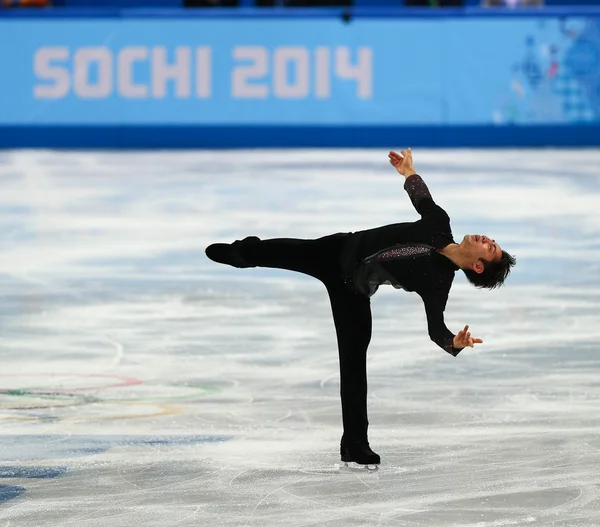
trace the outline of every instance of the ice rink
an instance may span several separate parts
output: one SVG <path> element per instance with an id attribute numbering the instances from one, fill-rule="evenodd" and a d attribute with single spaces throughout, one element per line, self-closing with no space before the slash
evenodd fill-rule
<path id="1" fill-rule="evenodd" d="M 377 473 L 347 472 L 338 470 L 341 427 L 336 343 L 326 292 L 319 282 L 295 273 L 262 269 L 236 269 L 215 264 L 203 255 L 206 244 L 248 236 L 308 238 L 418 219 L 399 177 L 387 161 L 387 149 L 113 153 L 28 151 L 0 153 L 0 221 L 2 225 L 0 268 L 0 527 L 85 526 L 518 526 L 523 525 L 598 526 L 600 517 L 600 150 L 414 150 L 415 167 L 427 182 L 435 200 L 449 213 L 457 242 L 467 233 L 488 234 L 519 260 L 503 290 L 477 291 L 458 271 L 446 310 L 446 323 L 455 333 L 467 323 L 484 344 L 452 358 L 429 340 L 420 297 L 384 286 L 372 299 L 374 330 L 369 355 L 370 446 L 383 457 Z"/>

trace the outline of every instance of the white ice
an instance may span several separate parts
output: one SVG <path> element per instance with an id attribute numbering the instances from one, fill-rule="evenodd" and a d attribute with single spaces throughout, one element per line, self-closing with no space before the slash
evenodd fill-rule
<path id="1" fill-rule="evenodd" d="M 206 244 L 248 236 L 309 238 L 418 218 L 383 150 L 327 150 L 109 153 L 29 151 L 0 153 L 0 527 L 45 526 L 427 526 L 600 525 L 600 150 L 414 150 L 415 163 L 439 204 L 450 214 L 456 239 L 467 233 L 487 233 L 519 260 L 504 289 L 492 292 L 473 289 L 458 272 L 446 312 L 447 325 L 455 332 L 467 323 L 485 343 L 452 359 L 428 339 L 420 298 L 385 286 L 373 298 L 374 332 L 369 354 L 370 442 L 383 459 L 377 474 L 339 472 L 338 448 L 341 431 L 337 353 L 327 297 L 321 284 L 303 275 L 267 269 L 236 269 L 211 263 L 203 254 Z"/>

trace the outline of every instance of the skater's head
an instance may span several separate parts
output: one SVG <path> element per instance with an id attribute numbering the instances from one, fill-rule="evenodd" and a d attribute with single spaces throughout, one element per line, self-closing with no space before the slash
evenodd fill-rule
<path id="1" fill-rule="evenodd" d="M 465 260 L 465 264 L 462 268 L 469 281 L 475 286 L 479 288 L 495 289 L 503 285 L 506 278 L 515 264 L 517 260 L 501 248 L 495 241 L 483 235 L 465 235 L 460 245 Z"/>

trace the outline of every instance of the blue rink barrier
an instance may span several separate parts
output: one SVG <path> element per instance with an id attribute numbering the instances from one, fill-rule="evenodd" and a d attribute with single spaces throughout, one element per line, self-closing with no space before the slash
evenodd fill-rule
<path id="1" fill-rule="evenodd" d="M 46 12 L 18 11 L 0 12 L 0 35 L 10 46 L 0 45 L 0 144 L 4 147 L 125 148 L 182 148 L 364 146 L 596 146 L 600 145 L 600 9 L 506 11 L 475 9 L 433 11 L 413 10 L 191 10 L 58 10 Z"/>

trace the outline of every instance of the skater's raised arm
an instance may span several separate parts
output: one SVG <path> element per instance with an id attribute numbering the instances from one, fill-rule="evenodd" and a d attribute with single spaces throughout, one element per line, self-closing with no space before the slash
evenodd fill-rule
<path id="1" fill-rule="evenodd" d="M 481 339 L 473 338 L 468 330 L 468 325 L 455 336 L 446 326 L 444 320 L 444 313 L 447 297 L 447 293 L 442 291 L 427 292 L 419 293 L 424 303 L 428 326 L 428 332 L 431 340 L 451 355 L 457 356 L 464 347 L 474 347 L 474 344 L 483 342 Z"/>
<path id="2" fill-rule="evenodd" d="M 388 155 L 390 162 L 405 179 L 404 187 L 408 194 L 416 210 L 421 216 L 425 216 L 442 209 L 437 206 L 434 201 L 427 186 L 423 180 L 415 171 L 413 167 L 412 152 L 410 147 L 407 151 L 402 150 L 400 154 L 392 151 Z"/>

